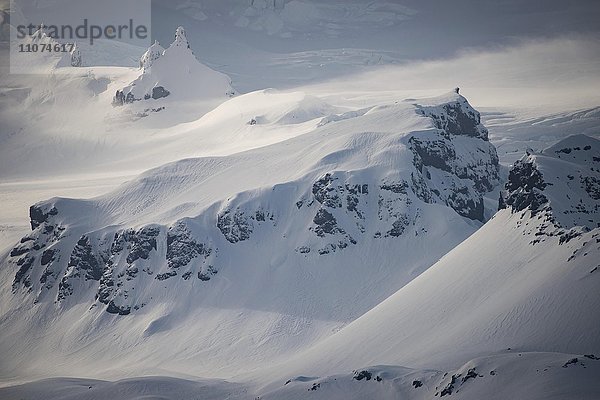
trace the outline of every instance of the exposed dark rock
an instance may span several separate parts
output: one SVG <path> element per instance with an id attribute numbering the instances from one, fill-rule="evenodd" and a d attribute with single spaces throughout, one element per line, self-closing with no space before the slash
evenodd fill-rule
<path id="1" fill-rule="evenodd" d="M 52 275 L 56 280 L 56 277 L 54 272 L 49 266 L 45 268 L 41 276 L 40 277 L 40 284 L 44 285 Z M 46 288 L 48 288 L 48 289 L 52 287 L 51 285 L 47 285 Z"/>
<path id="2" fill-rule="evenodd" d="M 57 296 L 57 300 L 60 301 L 65 299 L 70 296 L 73 292 L 73 288 L 71 284 L 69 283 L 67 275 L 60 280 L 59 287 Z"/>
<path id="3" fill-rule="evenodd" d="M 323 208 L 320 208 L 312 221 L 316 224 L 315 231 L 318 237 L 323 237 L 327 234 L 343 233 L 343 231 L 337 226 L 337 222 L 334 216 L 329 212 Z"/>
<path id="4" fill-rule="evenodd" d="M 596 200 L 600 200 L 600 180 L 592 176 L 582 177 L 581 182 L 585 190 L 592 199 Z"/>
<path id="5" fill-rule="evenodd" d="M 327 173 L 323 177 L 319 179 L 314 183 L 312 188 L 312 192 L 316 200 L 323 205 L 327 207 L 334 208 L 338 208 L 342 207 L 342 203 L 340 197 L 336 188 L 333 183 L 337 178 L 333 178 L 331 174 Z"/>
<path id="6" fill-rule="evenodd" d="M 54 249 L 48 249 L 43 252 L 41 258 L 41 265 L 44 266 L 54 261 L 54 257 L 58 250 Z"/>
<path id="7" fill-rule="evenodd" d="M 126 94 L 121 90 L 117 90 L 114 97 L 113 98 L 112 103 L 113 107 L 122 106 L 129 103 L 132 103 L 137 100 L 131 92 L 130 92 Z"/>
<path id="8" fill-rule="evenodd" d="M 32 249 L 28 246 L 18 246 L 14 248 L 13 248 L 10 253 L 10 257 L 18 257 L 29 252 Z"/>
<path id="9" fill-rule="evenodd" d="M 549 200 L 541 193 L 547 186 L 541 173 L 537 169 L 532 161 L 520 161 L 515 163 L 509 174 L 508 181 L 504 187 L 507 191 L 507 195 L 500 204 L 506 207 L 511 207 L 513 211 L 521 211 L 529 207 L 533 215 L 540 211 Z"/>
<path id="10" fill-rule="evenodd" d="M 209 265 L 206 271 L 207 272 L 203 272 L 199 271 L 197 275 L 200 280 L 204 281 L 208 281 L 210 280 L 212 275 L 216 275 L 218 271 L 211 265 Z"/>
<path id="11" fill-rule="evenodd" d="M 410 223 L 408 216 L 404 214 L 401 214 L 397 220 L 393 222 L 392 227 L 387 233 L 386 237 L 387 236 L 397 237 L 403 234 L 406 228 Z"/>
<path id="12" fill-rule="evenodd" d="M 529 191 L 535 188 L 540 190 L 544 190 L 546 186 L 542 175 L 532 161 L 522 160 L 518 160 L 510 171 L 507 183 L 506 183 L 505 188 L 510 192 L 521 189 Z"/>
<path id="13" fill-rule="evenodd" d="M 363 371 L 355 371 L 353 378 L 354 379 L 358 381 L 364 379 L 367 381 L 371 380 L 372 376 L 372 373 L 366 370 L 361 370 Z"/>
<path id="14" fill-rule="evenodd" d="M 416 196 L 421 200 L 426 203 L 432 203 L 432 194 L 427 184 L 422 175 L 418 174 L 411 173 L 411 189 Z"/>
<path id="15" fill-rule="evenodd" d="M 127 275 L 127 280 L 130 280 L 136 277 L 139 271 L 139 269 L 135 266 L 130 266 L 125 270 L 125 274 Z"/>
<path id="16" fill-rule="evenodd" d="M 561 149 L 554 151 L 558 154 L 560 153 L 569 154 L 571 153 L 573 149 L 569 148 L 564 148 L 562 149 Z"/>
<path id="17" fill-rule="evenodd" d="M 114 281 L 111 268 L 107 268 L 107 269 L 102 276 L 100 280 L 99 286 L 96 297 L 100 303 L 108 304 L 110 299 L 113 294 L 113 292 L 115 285 L 115 281 Z"/>
<path id="18" fill-rule="evenodd" d="M 79 276 L 79 271 L 85 271 L 85 279 L 99 280 L 103 272 L 103 270 L 99 262 L 94 255 L 89 238 L 84 234 L 78 241 L 72 252 L 68 263 L 68 267 L 73 267 L 77 273 L 73 276 Z"/>
<path id="19" fill-rule="evenodd" d="M 470 379 L 474 378 L 473 379 L 478 377 L 478 375 L 475 370 L 475 368 L 470 368 L 472 369 L 469 369 L 465 376 L 461 379 L 463 383 Z"/>
<path id="20" fill-rule="evenodd" d="M 451 380 L 442 390 L 440 393 L 440 397 L 444 397 L 446 395 L 451 395 L 455 387 L 454 386 L 456 383 L 459 376 L 460 378 L 460 374 L 456 374 L 458 375 L 452 375 Z"/>
<path id="21" fill-rule="evenodd" d="M 419 380 L 413 380 L 412 384 L 414 388 L 418 388 L 423 386 L 423 383 Z"/>
<path id="22" fill-rule="evenodd" d="M 410 147 L 416 155 L 418 155 L 420 162 L 419 164 L 426 166 L 434 167 L 447 172 L 451 172 L 452 168 L 450 162 L 456 158 L 456 154 L 453 146 L 445 140 L 426 140 L 419 139 L 413 136 L 409 140 Z"/>
<path id="23" fill-rule="evenodd" d="M 29 208 L 30 220 L 32 230 L 36 228 L 40 225 L 47 221 L 50 216 L 58 215 L 58 211 L 54 206 L 46 212 L 39 206 L 34 205 Z"/>
<path id="24" fill-rule="evenodd" d="M 112 301 L 110 301 L 106 309 L 106 312 L 113 314 L 124 315 L 129 315 L 131 311 L 131 307 L 127 306 L 118 306 Z"/>
<path id="25" fill-rule="evenodd" d="M 165 273 L 159 274 L 156 275 L 155 278 L 156 279 L 160 281 L 165 280 L 177 275 L 177 272 L 175 271 L 170 271 Z"/>
<path id="26" fill-rule="evenodd" d="M 35 257 L 28 255 L 16 261 L 19 268 L 15 275 L 15 277 L 12 286 L 13 290 L 17 289 L 19 283 L 23 284 L 26 288 L 31 286 L 31 282 L 27 274 L 31 268 L 35 260 Z"/>
<path id="27" fill-rule="evenodd" d="M 581 236 L 582 232 L 578 230 L 574 229 L 572 229 L 562 233 L 559 237 L 559 245 L 561 245 L 567 243 L 573 239 Z"/>
<path id="28" fill-rule="evenodd" d="M 561 367 L 566 368 L 570 365 L 574 365 L 578 363 L 578 358 L 573 358 L 569 360 Z"/>
<path id="29" fill-rule="evenodd" d="M 397 183 L 395 182 L 389 183 L 385 183 L 380 186 L 381 190 L 391 191 L 392 192 L 398 194 L 407 194 L 408 183 L 406 181 L 402 181 Z"/>
<path id="30" fill-rule="evenodd" d="M 200 279 L 202 281 L 208 281 L 210 280 L 210 276 L 207 274 L 200 272 L 198 272 L 197 277 L 198 275 L 198 279 Z"/>
<path id="31" fill-rule="evenodd" d="M 311 250 L 310 247 L 304 246 L 300 246 L 302 247 L 297 248 L 297 251 L 302 254 L 305 254 L 310 253 Z"/>
<path id="32" fill-rule="evenodd" d="M 131 244 L 131 248 L 126 260 L 129 265 L 139 259 L 148 259 L 151 251 L 157 249 L 157 243 L 156 239 L 160 232 L 159 227 L 145 227 L 137 231 L 129 230 L 124 233 L 125 240 Z"/>
<path id="33" fill-rule="evenodd" d="M 166 257 L 168 267 L 176 269 L 188 265 L 191 260 L 199 256 L 208 257 L 213 250 L 202 243 L 196 242 L 192 237 L 188 229 L 182 223 L 170 228 L 167 234 L 167 248 Z"/>
<path id="34" fill-rule="evenodd" d="M 221 232 L 230 243 L 235 243 L 249 239 L 253 230 L 252 226 L 245 216 L 243 212 L 239 210 L 232 214 L 230 210 L 227 210 L 217 217 L 217 226 Z"/>
<path id="35" fill-rule="evenodd" d="M 482 198 L 474 198 L 470 196 L 467 188 L 463 187 L 461 188 L 456 188 L 455 191 L 450 194 L 448 198 L 448 205 L 452 207 L 458 214 L 469 219 L 484 222 L 484 206 Z"/>
<path id="36" fill-rule="evenodd" d="M 152 91 L 151 98 L 156 100 L 162 98 L 166 97 L 170 95 L 170 92 L 162 86 L 157 86 L 152 89 Z"/>
<path id="37" fill-rule="evenodd" d="M 459 101 L 445 104 L 441 107 L 441 111 L 438 107 L 429 107 L 417 106 L 419 112 L 431 118 L 437 128 L 441 130 L 447 135 L 461 135 L 488 140 L 488 131 L 480 123 L 480 114 L 469 106 L 465 100 L 463 104 Z"/>

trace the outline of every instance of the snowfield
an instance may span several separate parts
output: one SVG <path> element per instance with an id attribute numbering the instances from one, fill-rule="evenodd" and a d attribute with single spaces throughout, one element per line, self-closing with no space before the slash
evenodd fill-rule
<path id="1" fill-rule="evenodd" d="M 105 40 L 93 46 L 79 43 L 76 54 L 35 59 L 41 75 L 8 74 L 7 57 L 0 57 L 0 399 L 18 399 L 406 399 L 593 399 L 600 398 L 600 290 L 600 116 L 598 40 L 592 33 L 497 43 L 495 47 L 463 49 L 461 41 L 481 45 L 475 38 L 448 37 L 444 45 L 418 24 L 431 20 L 429 5 L 381 1 L 344 3 L 303 1 L 198 1 L 156 2 L 162 19 L 155 35 L 161 39 L 146 50 Z M 438 57 L 425 56 L 418 44 L 438 49 Z"/>

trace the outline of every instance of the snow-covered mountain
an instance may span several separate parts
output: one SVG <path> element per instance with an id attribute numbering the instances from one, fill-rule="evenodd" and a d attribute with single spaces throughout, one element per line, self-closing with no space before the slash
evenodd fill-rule
<path id="1" fill-rule="evenodd" d="M 134 340 L 119 350 L 121 363 L 151 357 L 156 363 L 184 361 L 166 360 L 158 349 L 188 325 L 198 332 L 198 353 L 184 356 L 204 375 L 213 374 L 203 368 L 197 357 L 219 352 L 221 361 L 211 367 L 236 372 L 272 357 L 279 358 L 326 335 L 364 313 L 430 266 L 441 256 L 476 230 L 484 221 L 483 195 L 499 184 L 498 159 L 477 113 L 463 97 L 453 92 L 439 98 L 403 102 L 321 117 L 313 131 L 272 145 L 223 157 L 186 159 L 153 169 L 106 195 L 88 200 L 54 198 L 30 207 L 32 233 L 22 238 L 3 259 L 4 271 L 10 271 L 12 289 L 5 293 L 5 317 L 16 316 L 15 309 L 28 310 L 32 318 L 13 323 L 1 345 L 18 360 L 33 360 L 16 333 L 26 327 L 44 332 L 46 349 L 35 352 L 42 355 L 58 344 L 53 339 L 65 324 L 80 327 L 60 339 L 62 343 L 78 344 L 77 361 L 71 356 L 57 363 L 107 363 L 115 354 L 97 354 L 117 331 Z M 246 342 L 228 343 L 242 323 L 253 346 Z M 33 328 L 35 315 L 50 317 L 56 322 Z M 233 310 L 247 314 L 227 329 Z M 254 126 L 264 123 L 260 116 L 255 119 Z M 294 332 L 292 337 L 278 334 L 282 332 Z M 188 347 L 186 339 L 176 345 Z M 298 113 L 284 118 L 301 118 Z"/>
<path id="2" fill-rule="evenodd" d="M 600 124 L 598 6 L 551 1 L 541 7 L 518 0 L 470 2 L 363 0 L 152 0 L 152 40 L 159 39 L 147 49 L 112 40 L 80 41 L 74 54 L 26 56 L 24 63 L 39 74 L 10 74 L 7 36 L 20 11 L 0 1 L 0 398 L 91 399 L 189 398 L 216 399 L 507 399 L 600 399 L 599 291 Z M 440 94 L 458 84 L 480 115 L 458 91 Z M 51 44 L 40 32 L 25 40 Z M 57 2 L 34 2 L 36 7 L 59 7 Z"/>

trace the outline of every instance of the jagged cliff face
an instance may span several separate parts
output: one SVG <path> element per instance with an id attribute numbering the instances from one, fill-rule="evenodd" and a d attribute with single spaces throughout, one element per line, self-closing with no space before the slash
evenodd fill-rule
<path id="1" fill-rule="evenodd" d="M 464 221 L 458 230 L 465 232 L 485 219 L 482 194 L 498 185 L 498 158 L 476 111 L 461 96 L 432 100 L 430 104 L 375 108 L 352 116 L 358 120 L 392 118 L 398 110 L 409 111 L 424 128 L 413 132 L 382 135 L 379 154 L 346 170 L 343 163 L 351 162 L 342 149 L 325 150 L 311 172 L 291 181 L 272 182 L 269 188 L 255 189 L 206 205 L 201 212 L 188 214 L 165 224 L 158 216 L 155 223 L 120 222 L 144 207 L 140 204 L 186 192 L 203 191 L 203 185 L 160 186 L 160 176 L 168 175 L 170 180 L 186 180 L 204 165 L 206 160 L 190 161 L 193 165 L 185 170 L 176 163 L 152 172 L 115 194 L 97 200 L 81 201 L 55 199 L 32 206 L 30 210 L 32 233 L 18 243 L 3 263 L 16 271 L 13 286 L 15 292 L 29 292 L 36 302 L 55 302 L 65 308 L 83 298 L 93 307 L 99 307 L 110 313 L 126 315 L 152 304 L 153 291 L 165 289 L 164 283 L 178 281 L 183 290 L 198 290 L 194 282 L 208 287 L 222 268 L 234 274 L 241 260 L 261 259 L 256 254 L 280 253 L 309 268 L 313 265 L 346 263 L 351 254 L 369 252 L 383 244 L 391 246 L 435 239 L 456 228 L 437 218 L 457 218 Z M 311 141 L 329 140 L 318 133 L 332 128 L 339 118 L 324 117 Z M 370 153 L 363 143 L 346 152 L 354 154 Z M 140 191 L 146 193 L 143 200 L 126 197 Z M 368 133 L 353 135 L 353 141 L 366 137 Z M 186 208 L 189 204 L 185 201 L 172 209 Z M 367 121 L 367 126 L 377 130 L 377 124 Z M 335 163 L 322 161 L 337 156 Z M 171 212 L 166 207 L 156 214 Z M 111 213 L 114 208 L 120 208 L 120 214 Z"/>

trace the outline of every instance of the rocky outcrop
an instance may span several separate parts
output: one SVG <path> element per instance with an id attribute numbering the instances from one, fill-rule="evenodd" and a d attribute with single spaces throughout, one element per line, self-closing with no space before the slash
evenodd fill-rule
<path id="1" fill-rule="evenodd" d="M 587 231 L 600 227 L 598 219 L 600 212 L 600 160 L 594 161 L 600 154 L 600 141 L 584 135 L 575 135 L 566 138 L 540 153 L 530 151 L 514 164 L 509 173 L 508 180 L 499 200 L 499 209 L 509 208 L 514 212 L 529 212 L 533 217 L 539 214 L 548 221 L 546 233 L 561 236 L 560 242 L 565 243 Z M 554 232 L 549 231 L 551 227 L 555 228 Z"/>
<path id="2" fill-rule="evenodd" d="M 419 175 L 412 175 L 412 189 L 425 202 L 441 202 L 451 207 L 459 214 L 470 219 L 484 221 L 483 194 L 491 190 L 499 184 L 499 160 L 494 146 L 489 142 L 487 129 L 481 124 L 479 113 L 473 109 L 463 97 L 459 96 L 456 99 L 446 104 L 434 106 L 417 106 L 417 112 L 430 118 L 437 129 L 437 133 L 414 133 L 408 140 L 408 144 L 414 155 L 413 163 Z M 465 140 L 469 141 L 470 151 L 465 151 L 464 146 Z"/>
<path id="3" fill-rule="evenodd" d="M 457 95 L 456 100 L 441 105 L 431 106 L 426 106 L 416 105 L 418 112 L 425 116 L 430 117 L 437 128 L 442 131 L 445 137 L 449 139 L 452 135 L 459 136 L 466 136 L 474 138 L 479 138 L 486 141 L 488 140 L 488 131 L 481 123 L 480 114 L 469 105 L 465 98 Z"/>
<path id="4" fill-rule="evenodd" d="M 49 217 L 57 215 L 58 211 L 55 207 L 53 207 L 46 211 L 41 207 L 36 205 L 32 205 L 29 210 L 31 229 L 34 230 L 39 226 L 47 221 Z"/>
<path id="5" fill-rule="evenodd" d="M 533 159 L 525 159 L 517 161 L 509 173 L 508 182 L 504 185 L 507 192 L 506 196 L 501 196 L 499 207 L 501 209 L 511 207 L 513 211 L 517 212 L 529 208 L 534 215 L 545 207 L 548 201 L 547 197 L 542 193 L 547 185 L 544 181 L 543 177 L 535 165 Z"/>
<path id="6" fill-rule="evenodd" d="M 190 261 L 197 257 L 201 257 L 206 258 L 210 256 L 212 252 L 211 248 L 204 244 L 196 241 L 184 223 L 179 223 L 169 229 L 167 233 L 167 245 L 166 258 L 168 267 L 172 269 L 179 269 L 188 265 Z"/>

